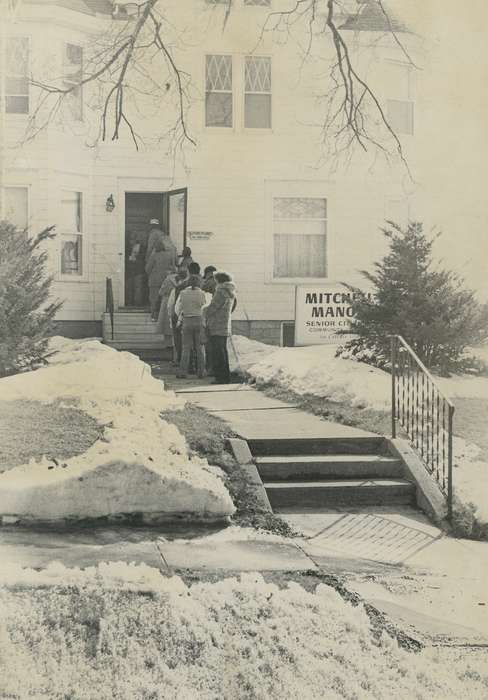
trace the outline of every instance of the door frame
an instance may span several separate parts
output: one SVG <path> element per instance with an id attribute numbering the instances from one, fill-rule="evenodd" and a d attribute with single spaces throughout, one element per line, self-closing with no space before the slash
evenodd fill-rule
<path id="1" fill-rule="evenodd" d="M 117 217 L 113 219 L 113 226 L 117 226 L 117 230 L 112 229 L 116 245 L 115 252 L 117 285 L 114 285 L 118 292 L 116 302 L 118 307 L 125 306 L 125 197 L 126 193 L 139 193 L 143 194 L 154 193 L 166 194 L 170 192 L 175 192 L 182 191 L 189 188 L 181 188 L 178 190 L 173 190 L 169 189 L 173 183 L 172 178 L 136 177 L 117 177 L 117 194 L 116 205 Z M 186 198 L 185 215 L 185 246 L 187 237 L 186 233 L 187 194 Z"/>
<path id="2" fill-rule="evenodd" d="M 185 247 L 187 244 L 187 219 L 188 197 L 188 187 L 187 187 L 166 191 L 163 194 L 167 196 L 169 201 L 169 197 L 173 195 L 184 194 L 184 211 L 183 224 L 184 228 L 183 235 L 183 246 Z M 167 220 L 165 223 L 167 227 L 166 232 L 169 236 L 171 223 L 170 218 L 170 207 L 168 202 L 167 210 Z"/>

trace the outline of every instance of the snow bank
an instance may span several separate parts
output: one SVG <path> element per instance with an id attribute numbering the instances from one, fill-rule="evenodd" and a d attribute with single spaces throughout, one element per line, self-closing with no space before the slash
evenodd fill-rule
<path id="1" fill-rule="evenodd" d="M 159 419 L 159 411 L 183 405 L 172 392 L 166 392 L 162 383 L 151 376 L 150 368 L 133 354 L 114 350 L 96 341 L 73 341 L 56 337 L 52 342 L 52 349 L 57 351 L 46 368 L 1 379 L 1 401 L 27 399 L 50 403 L 56 400 L 81 409 L 105 425 L 104 436 L 85 453 L 57 465 L 46 460 L 16 467 L 0 475 L 0 514 L 43 519 L 94 517 L 132 512 L 183 514 L 199 517 L 222 517 L 233 513 L 234 507 L 225 486 L 212 467 L 197 457 L 189 458 L 185 441 L 175 426 Z"/>
<path id="2" fill-rule="evenodd" d="M 0 675 L 1 697 L 66 697 L 87 698 L 131 700 L 144 697 L 212 700 L 216 698 L 245 698 L 278 700 L 282 698 L 388 700 L 394 697 L 428 699 L 469 697 L 474 700 L 486 697 L 488 674 L 486 655 L 461 655 L 458 650 L 445 662 L 446 649 L 427 649 L 417 654 L 407 652 L 385 634 L 378 640 L 374 639 L 365 609 L 345 602 L 333 588 L 320 584 L 312 594 L 293 582 L 281 588 L 253 573 L 212 583 L 198 583 L 188 587 L 180 577 L 165 578 L 149 567 L 120 564 L 103 565 L 83 572 L 54 566 L 44 572 L 22 572 L 23 579 L 0 591 L 0 657 L 7 672 Z"/>
<path id="3" fill-rule="evenodd" d="M 259 383 L 275 383 L 298 394 L 309 394 L 339 402 L 345 401 L 356 407 L 383 410 L 389 410 L 391 391 L 391 380 L 388 374 L 381 370 L 358 362 L 334 357 L 335 346 L 319 346 L 292 348 L 275 348 L 235 335 L 233 339 L 241 368 Z"/>

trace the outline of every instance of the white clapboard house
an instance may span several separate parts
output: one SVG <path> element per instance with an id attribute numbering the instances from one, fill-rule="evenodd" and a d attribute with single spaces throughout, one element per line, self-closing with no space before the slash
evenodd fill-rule
<path id="1" fill-rule="evenodd" d="M 15 11 L 2 13 L 2 60 L 1 175 L 3 217 L 34 232 L 55 223 L 58 236 L 50 243 L 49 260 L 55 279 L 54 294 L 66 301 L 59 315 L 60 332 L 71 337 L 111 335 L 107 315 L 107 279 L 111 280 L 115 313 L 114 344 L 119 347 L 153 347 L 159 345 L 146 310 L 127 307 L 125 296 L 126 231 L 146 227 L 150 219 L 157 216 L 180 248 L 186 243 L 202 266 L 213 264 L 234 274 L 239 301 L 234 317 L 234 330 L 265 342 L 287 344 L 292 336 L 296 285 L 310 284 L 329 289 L 340 282 L 360 284 L 359 270 L 366 268 L 383 252 L 384 241 L 379 229 L 386 218 L 404 222 L 412 205 L 413 187 L 403 165 L 394 159 L 389 166 L 373 147 L 334 157 L 323 128 L 327 94 L 331 87 L 329 72 L 331 41 L 316 18 L 312 50 L 308 50 L 309 19 L 295 22 L 287 31 L 268 31 L 268 15 L 295 6 L 288 0 L 233 0 L 231 10 L 223 0 L 170 0 L 160 3 L 172 55 L 183 73 L 188 97 L 184 110 L 188 131 L 195 143 L 179 145 L 174 126 L 177 115 L 176 78 L 152 48 L 144 54 L 140 80 L 127 93 L 132 124 L 141 138 L 138 151 L 126 127 L 114 141 L 109 123 L 105 140 L 100 139 L 100 85 L 93 83 L 79 89 L 46 119 L 48 101 L 36 112 L 45 96 L 34 83 L 65 85 L 78 82 L 97 49 L 102 61 L 118 28 L 139 18 L 138 4 L 100 0 L 2 0 Z M 340 3 L 348 11 L 339 20 L 355 63 L 374 86 L 386 115 L 401 139 L 411 167 L 415 168 L 415 74 L 400 44 L 414 51 L 416 38 L 397 19 L 385 18 L 376 0 Z"/>

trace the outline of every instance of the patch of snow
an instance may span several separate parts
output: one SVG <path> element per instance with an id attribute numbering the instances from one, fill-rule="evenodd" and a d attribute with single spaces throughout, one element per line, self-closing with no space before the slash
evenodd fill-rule
<path id="1" fill-rule="evenodd" d="M 61 466 L 45 460 L 18 466 L 0 475 L 0 513 L 34 518 L 94 517 L 136 512 L 180 513 L 217 517 L 231 515 L 234 507 L 222 480 L 206 461 L 195 457 L 189 458 L 185 440 L 174 425 L 161 420 L 159 413 L 164 409 L 180 407 L 184 404 L 171 392 L 165 391 L 162 382 L 152 377 L 149 366 L 130 353 L 117 351 L 95 340 L 75 341 L 55 337 L 50 343 L 55 352 L 48 367 L 1 379 L 1 401 L 28 399 L 49 403 L 57 401 L 79 408 L 105 425 L 104 435 L 84 454 L 69 459 Z"/>
<path id="2" fill-rule="evenodd" d="M 211 583 L 186 584 L 178 577 L 167 578 L 146 566 L 119 564 L 104 565 L 82 572 L 54 566 L 44 572 L 25 572 L 22 583 L 13 580 L 0 591 L 0 656 L 7 672 L 0 676 L 0 695 L 15 697 L 61 697 L 94 698 L 105 700 L 116 697 L 125 700 L 146 696 L 180 698 L 249 698 L 277 700 L 282 698 L 388 700 L 393 697 L 432 700 L 466 697 L 476 700 L 487 697 L 488 671 L 486 656 L 456 653 L 446 657 L 446 650 L 429 648 L 415 654 L 401 649 L 396 641 L 384 633 L 378 641 L 373 635 L 370 620 L 363 606 L 352 607 L 330 586 L 320 584 L 312 594 L 293 581 L 282 587 L 266 582 L 259 573 L 249 573 Z"/>
<path id="3" fill-rule="evenodd" d="M 308 394 L 338 402 L 347 402 L 356 407 L 385 411 L 389 409 L 391 392 L 391 380 L 389 375 L 384 371 L 359 362 L 334 357 L 335 346 L 319 346 L 288 348 L 275 348 L 235 335 L 233 339 L 241 367 L 258 383 L 273 383 L 301 395 Z"/>

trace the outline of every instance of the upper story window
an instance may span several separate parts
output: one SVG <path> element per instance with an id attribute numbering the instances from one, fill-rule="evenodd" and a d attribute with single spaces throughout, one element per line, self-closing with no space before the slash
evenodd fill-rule
<path id="1" fill-rule="evenodd" d="M 414 131 L 414 98 L 413 73 L 410 66 L 404 63 L 389 61 L 385 67 L 385 83 L 387 87 L 386 114 L 387 120 L 394 131 L 399 134 L 413 135 Z"/>
<path id="2" fill-rule="evenodd" d="M 7 113 L 18 114 L 29 114 L 29 39 L 25 37 L 16 36 L 7 38 L 6 45 L 5 97 L 5 108 Z"/>
<path id="3" fill-rule="evenodd" d="M 271 128 L 271 59 L 268 57 L 245 56 L 245 84 L 244 88 L 245 92 L 244 103 L 244 126 L 247 128 Z"/>
<path id="4" fill-rule="evenodd" d="M 327 274 L 327 202 L 326 198 L 308 197 L 274 197 L 273 202 L 273 278 L 278 279 L 300 279 L 325 278 Z"/>
<path id="5" fill-rule="evenodd" d="M 232 56 L 228 55 L 206 55 L 206 90 L 205 113 L 205 123 L 207 127 L 233 127 L 233 104 L 232 81 Z"/>
<path id="6" fill-rule="evenodd" d="M 414 102 L 407 100 L 397 100 L 387 99 L 387 119 L 393 130 L 400 134 L 404 134 L 413 135 L 414 131 Z"/>
<path id="7" fill-rule="evenodd" d="M 5 219 L 11 223 L 19 230 L 26 230 L 28 226 L 28 187 L 4 187 L 4 213 Z"/>
<path id="8" fill-rule="evenodd" d="M 270 6 L 271 4 L 271 0 L 244 0 L 244 5 L 263 6 Z"/>
<path id="9" fill-rule="evenodd" d="M 63 192 L 60 209 L 61 221 L 59 227 L 61 235 L 61 256 L 60 265 L 61 275 L 71 276 L 75 276 L 79 277 L 83 275 L 83 213 L 82 209 L 83 198 L 81 192 Z"/>
<path id="10" fill-rule="evenodd" d="M 72 91 L 67 94 L 66 99 L 72 118 L 79 121 L 83 120 L 83 89 L 81 83 L 83 72 L 83 51 L 82 47 L 69 43 L 64 44 L 63 67 L 63 87 L 66 89 L 70 88 Z"/>

